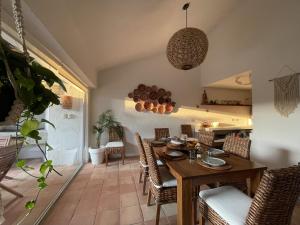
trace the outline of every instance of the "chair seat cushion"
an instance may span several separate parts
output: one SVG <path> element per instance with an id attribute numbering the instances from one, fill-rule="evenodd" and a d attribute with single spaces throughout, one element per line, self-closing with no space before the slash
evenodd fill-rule
<path id="1" fill-rule="evenodd" d="M 165 165 L 164 162 L 158 159 L 157 161 L 157 165 L 160 166 L 164 166 Z"/>
<path id="2" fill-rule="evenodd" d="M 117 148 L 124 147 L 124 143 L 121 141 L 117 141 L 113 142 L 108 142 L 105 147 L 108 148 Z"/>
<path id="3" fill-rule="evenodd" d="M 172 175 L 166 167 L 159 167 L 159 169 L 162 181 L 162 186 L 165 187 L 175 187 L 177 186 L 177 182 L 176 178 Z"/>
<path id="4" fill-rule="evenodd" d="M 206 202 L 207 205 L 211 208 L 221 217 L 227 222 L 231 225 L 244 225 L 252 202 L 251 198 L 239 190 L 231 186 L 223 186 L 217 188 L 200 191 L 199 195 L 202 201 Z"/>

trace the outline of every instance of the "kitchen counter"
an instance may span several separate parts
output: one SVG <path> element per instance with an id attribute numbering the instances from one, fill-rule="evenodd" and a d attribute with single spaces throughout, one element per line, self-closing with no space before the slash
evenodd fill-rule
<path id="1" fill-rule="evenodd" d="M 225 130 L 229 131 L 233 131 L 246 130 L 252 130 L 252 127 L 246 126 L 244 127 L 219 127 L 213 128 L 215 127 L 203 128 L 207 131 L 220 131 L 218 130 L 224 131 L 222 130 L 227 131 Z"/>

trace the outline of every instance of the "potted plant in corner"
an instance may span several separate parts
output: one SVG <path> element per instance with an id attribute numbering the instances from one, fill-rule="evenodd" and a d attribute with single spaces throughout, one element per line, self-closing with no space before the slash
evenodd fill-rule
<path id="1" fill-rule="evenodd" d="M 89 147 L 89 151 L 91 159 L 93 165 L 98 165 L 102 163 L 104 158 L 104 152 L 105 148 L 101 143 L 101 137 L 104 132 L 108 129 L 113 128 L 118 134 L 121 138 L 123 135 L 123 129 L 121 129 L 121 125 L 120 122 L 116 121 L 113 115 L 111 110 L 108 110 L 99 115 L 98 120 L 94 126 L 93 125 L 93 130 L 96 134 L 96 148 Z"/>

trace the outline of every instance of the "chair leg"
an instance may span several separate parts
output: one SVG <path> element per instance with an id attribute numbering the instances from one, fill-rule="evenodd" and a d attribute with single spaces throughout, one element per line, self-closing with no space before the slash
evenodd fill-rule
<path id="1" fill-rule="evenodd" d="M 146 190 L 146 184 L 148 176 L 147 175 L 145 171 L 144 170 L 144 174 L 143 187 L 143 193 L 145 196 L 146 192 L 145 193 Z"/>
<path id="2" fill-rule="evenodd" d="M 23 196 L 22 194 L 6 186 L 0 183 L 0 187 L 5 190 L 16 196 L 20 198 L 24 197 Z"/>
<path id="3" fill-rule="evenodd" d="M 143 168 L 141 168 L 140 171 L 139 179 L 139 183 L 143 182 L 142 181 Z"/>
<path id="4" fill-rule="evenodd" d="M 106 166 L 107 168 L 108 162 L 108 153 L 105 153 L 105 156 Z"/>
<path id="5" fill-rule="evenodd" d="M 125 148 L 122 152 L 122 158 L 123 164 L 124 166 L 125 153 Z"/>
<path id="6" fill-rule="evenodd" d="M 194 199 L 193 202 L 193 210 L 194 224 L 197 224 L 197 199 Z"/>
<path id="7" fill-rule="evenodd" d="M 161 205 L 157 203 L 156 217 L 156 225 L 159 225 L 160 213 L 160 211 Z"/>
<path id="8" fill-rule="evenodd" d="M 204 215 L 200 214 L 199 223 L 199 225 L 205 225 L 205 217 L 202 216 Z"/>
<path id="9" fill-rule="evenodd" d="M 148 206 L 150 206 L 151 200 L 151 194 L 152 196 L 151 191 L 151 189 L 149 188 L 148 192 L 147 205 Z"/>

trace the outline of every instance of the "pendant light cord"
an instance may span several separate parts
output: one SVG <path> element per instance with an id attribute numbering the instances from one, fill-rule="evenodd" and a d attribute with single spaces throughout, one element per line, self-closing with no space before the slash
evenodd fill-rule
<path id="1" fill-rule="evenodd" d="M 185 10 L 186 14 L 186 29 L 187 27 L 187 10 L 189 7 L 190 3 L 188 2 L 186 3 L 185 3 L 182 9 Z"/>
<path id="2" fill-rule="evenodd" d="M 186 29 L 187 27 L 187 9 L 185 10 L 186 12 Z"/>

